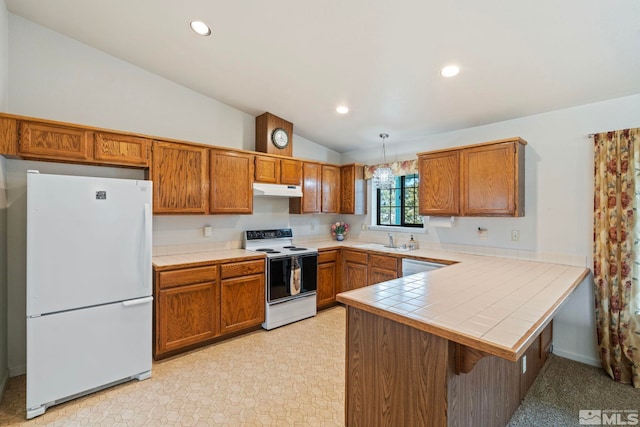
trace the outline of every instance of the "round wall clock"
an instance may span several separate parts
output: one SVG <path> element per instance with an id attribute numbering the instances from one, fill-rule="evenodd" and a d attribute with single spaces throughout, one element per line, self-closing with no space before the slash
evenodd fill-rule
<path id="1" fill-rule="evenodd" d="M 276 128 L 272 133 L 271 138 L 272 142 L 276 147 L 280 148 L 284 148 L 288 145 L 289 141 L 289 136 L 285 130 L 281 128 Z"/>

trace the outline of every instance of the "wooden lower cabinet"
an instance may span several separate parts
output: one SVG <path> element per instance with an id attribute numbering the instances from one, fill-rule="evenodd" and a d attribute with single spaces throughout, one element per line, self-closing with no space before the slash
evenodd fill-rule
<path id="1" fill-rule="evenodd" d="M 318 258 L 318 270 L 317 293 L 317 308 L 319 309 L 328 307 L 335 304 L 335 298 L 337 290 L 341 290 L 338 283 L 340 276 L 338 273 L 338 250 L 330 250 L 328 251 L 320 251 Z"/>
<path id="2" fill-rule="evenodd" d="M 221 334 L 229 333 L 248 328 L 261 325 L 265 320 L 265 260 L 245 261 L 226 264 L 221 266 Z"/>
<path id="3" fill-rule="evenodd" d="M 364 252 L 349 250 L 344 250 L 343 252 L 344 268 L 343 266 L 344 275 L 342 291 L 345 291 L 364 287 L 368 285 L 368 254 Z"/>
<path id="4" fill-rule="evenodd" d="M 368 286 L 386 281 L 396 279 L 399 275 L 399 271 L 401 262 L 400 258 L 369 254 L 368 273 Z"/>
<path id="5" fill-rule="evenodd" d="M 159 358 L 181 349 L 185 349 L 214 338 L 219 334 L 219 297 L 217 283 L 217 266 L 189 268 L 165 272 L 156 273 L 154 286 L 155 296 L 154 314 L 155 320 L 154 357 Z"/>
<path id="6" fill-rule="evenodd" d="M 157 271 L 154 274 L 154 335 L 153 358 L 160 359 L 226 338 L 225 335 L 233 336 L 240 332 L 257 328 L 264 322 L 265 312 L 265 259 L 261 258 L 245 261 L 229 262 L 206 266 Z"/>

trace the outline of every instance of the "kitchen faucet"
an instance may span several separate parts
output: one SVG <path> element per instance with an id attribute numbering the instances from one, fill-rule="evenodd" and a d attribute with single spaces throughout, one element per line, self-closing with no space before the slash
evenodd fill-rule
<path id="1" fill-rule="evenodd" d="M 392 233 L 388 233 L 389 243 L 389 247 L 393 247 L 394 245 L 393 241 L 393 237 Z"/>

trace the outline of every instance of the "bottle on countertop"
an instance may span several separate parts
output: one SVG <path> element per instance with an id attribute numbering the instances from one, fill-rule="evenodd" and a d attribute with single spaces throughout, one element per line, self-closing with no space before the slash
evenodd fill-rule
<path id="1" fill-rule="evenodd" d="M 418 249 L 418 246 L 416 241 L 414 239 L 412 234 L 410 237 L 410 242 L 409 240 L 408 246 L 409 250 L 413 250 Z"/>

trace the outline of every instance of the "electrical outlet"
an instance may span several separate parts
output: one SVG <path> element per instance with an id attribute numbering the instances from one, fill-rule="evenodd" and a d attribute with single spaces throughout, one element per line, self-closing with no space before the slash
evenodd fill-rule
<path id="1" fill-rule="evenodd" d="M 478 227 L 478 239 L 483 240 L 487 240 L 488 238 L 488 229 Z"/>
<path id="2" fill-rule="evenodd" d="M 211 237 L 212 235 L 212 227 L 210 226 L 204 226 L 203 229 L 203 233 L 204 237 Z"/>
<path id="3" fill-rule="evenodd" d="M 525 374 L 527 369 L 527 361 L 526 356 L 525 354 L 522 358 L 522 374 Z"/>
<path id="4" fill-rule="evenodd" d="M 512 230 L 511 233 L 511 240 L 514 241 L 519 241 L 519 230 Z"/>

